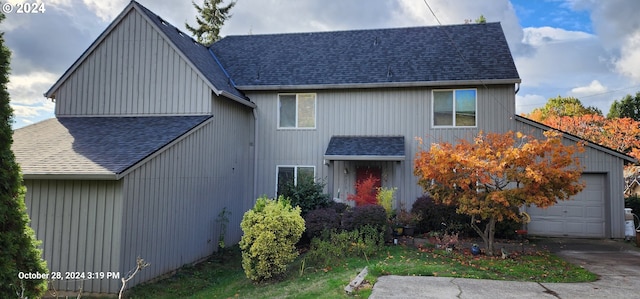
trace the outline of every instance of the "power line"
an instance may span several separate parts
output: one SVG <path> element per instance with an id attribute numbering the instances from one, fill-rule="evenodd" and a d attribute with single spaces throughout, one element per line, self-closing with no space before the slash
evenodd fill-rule
<path id="1" fill-rule="evenodd" d="M 426 0 L 423 0 L 425 4 L 428 8 L 436 20 L 439 25 L 442 26 L 442 24 L 430 6 L 427 2 Z"/>
<path id="2" fill-rule="evenodd" d="M 634 88 L 639 89 L 640 87 L 640 85 L 635 85 L 637 86 L 631 86 L 623 88 L 613 90 L 600 93 L 596 94 L 589 95 L 580 97 L 580 98 L 584 98 L 596 96 L 608 94 L 624 90 Z"/>

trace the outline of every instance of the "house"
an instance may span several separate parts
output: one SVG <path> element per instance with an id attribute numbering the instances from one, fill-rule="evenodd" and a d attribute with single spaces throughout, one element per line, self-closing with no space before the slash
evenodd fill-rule
<path id="1" fill-rule="evenodd" d="M 345 200 L 357 179 L 370 175 L 378 177 L 382 186 L 398 187 L 396 205 L 409 207 L 422 192 L 413 173 L 412 159 L 420 147 L 415 137 L 422 137 L 427 143 L 472 138 L 478 131 L 501 132 L 512 130 L 538 136 L 549 127 L 515 115 L 515 94 L 521 81 L 499 23 L 310 33 L 228 36 L 206 48 L 134 0 L 45 94 L 56 102 L 56 118 L 15 130 L 13 147 L 24 174 L 28 210 L 51 272 L 84 271 L 126 274 L 139 256 L 152 264 L 129 283 L 130 287 L 209 256 L 215 249 L 220 232 L 215 216 L 226 207 L 232 213 L 225 241 L 237 242 L 242 234 L 238 223 L 258 195 L 276 196 L 279 184 L 295 181 L 304 173 L 326 181 L 326 190 L 337 200 Z M 622 167 L 631 157 L 589 142 L 582 157 L 587 187 L 574 201 L 544 210 L 528 209 L 533 219 L 528 230 L 539 235 L 623 238 L 623 206 Z M 120 280 L 58 281 L 57 290 L 114 293 L 119 290 Z M 582 141 L 567 134 L 567 143 Z"/>
<path id="2" fill-rule="evenodd" d="M 625 185 L 624 188 L 624 196 L 627 197 L 632 196 L 636 196 L 640 195 L 640 167 L 636 166 L 627 166 L 624 170 Z"/>
<path id="3" fill-rule="evenodd" d="M 27 191 L 26 201 L 31 222 L 38 239 L 43 241 L 43 254 L 50 271 L 63 273 L 72 272 L 102 273 L 109 278 L 56 281 L 55 290 L 91 293 L 117 293 L 122 285 L 120 281 L 135 265 L 138 256 L 151 263 L 127 285 L 132 286 L 210 256 L 217 248 L 220 228 L 215 219 L 224 208 L 231 212 L 225 242 L 230 244 L 238 242 L 242 233 L 239 223 L 244 213 L 253 206 L 254 154 L 254 103 L 233 87 L 207 48 L 198 44 L 137 3 L 132 1 L 113 22 L 45 94 L 56 102 L 56 117 L 15 131 L 13 149 L 21 166 Z"/>

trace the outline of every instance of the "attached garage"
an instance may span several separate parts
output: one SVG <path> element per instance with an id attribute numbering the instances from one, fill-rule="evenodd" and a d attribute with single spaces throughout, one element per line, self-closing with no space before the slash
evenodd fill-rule
<path id="1" fill-rule="evenodd" d="M 598 238 L 603 238 L 607 236 L 607 220 L 606 187 L 605 183 L 606 179 L 606 174 L 590 174 L 586 173 L 582 175 L 582 181 L 586 184 L 585 189 L 571 200 L 565 201 L 560 201 L 555 205 L 545 209 L 534 207 L 529 208 L 528 211 L 532 219 L 528 229 L 531 234 L 553 236 L 589 237 Z"/>
<path id="2" fill-rule="evenodd" d="M 634 158 L 614 150 L 582 139 L 576 136 L 565 133 L 563 141 L 567 144 L 574 144 L 581 141 L 584 145 L 584 152 L 577 154 L 583 167 L 582 180 L 585 184 L 585 189 L 568 201 L 560 201 L 556 205 L 543 209 L 532 206 L 525 209 L 531 217 L 531 221 L 528 225 L 529 234 L 543 236 L 589 238 L 624 238 L 624 185 L 623 168 L 625 164 L 637 162 Z M 544 131 L 551 130 L 548 126 L 520 116 L 516 116 L 517 130 L 526 134 L 541 138 Z"/>

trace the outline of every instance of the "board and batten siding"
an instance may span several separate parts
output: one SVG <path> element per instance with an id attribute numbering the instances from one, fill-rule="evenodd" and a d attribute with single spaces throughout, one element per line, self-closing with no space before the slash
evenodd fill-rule
<path id="1" fill-rule="evenodd" d="M 621 158 L 610 154 L 593 146 L 584 145 L 585 152 L 576 154 L 584 168 L 582 173 L 589 174 L 605 174 L 604 204 L 605 226 L 605 237 L 614 238 L 624 238 L 624 187 L 622 184 L 624 177 L 623 170 L 625 161 Z M 530 125 L 522 122 L 516 122 L 517 126 L 516 129 L 526 135 L 530 135 L 540 139 L 544 138 L 542 129 Z M 577 142 L 564 138 L 564 144 L 569 145 L 575 145 Z"/>
<path id="2" fill-rule="evenodd" d="M 128 268 L 120 268 L 120 232 L 122 220 L 122 199 L 121 194 L 122 184 L 118 181 L 78 181 L 56 180 L 33 180 L 25 179 L 26 192 L 25 201 L 31 221 L 31 227 L 35 230 L 37 239 L 43 242 L 41 247 L 50 272 L 60 272 L 64 279 L 67 272 L 79 272 L 118 273 L 123 276 Z M 62 280 L 53 282 L 53 287 L 59 291 L 106 293 L 115 293 L 119 290 L 121 283 L 119 279 L 90 279 L 86 280 Z"/>
<path id="3" fill-rule="evenodd" d="M 137 10 L 132 10 L 122 20 L 87 57 L 55 92 L 56 98 L 55 112 L 57 116 L 86 116 L 90 115 L 111 116 L 129 115 L 202 114 L 211 113 L 209 92 L 210 88 L 188 64 Z"/>
<path id="4" fill-rule="evenodd" d="M 138 255 L 151 264 L 130 282 L 131 286 L 177 269 L 187 263 L 191 263 L 206 258 L 216 250 L 220 232 L 220 224 L 215 220 L 225 206 L 230 213 L 225 240 L 226 245 L 238 243 L 241 236 L 240 222 L 244 214 L 253 204 L 253 118 L 251 110 L 227 99 L 215 98 L 214 103 L 215 111 L 214 116 L 187 136 L 123 177 L 124 195 L 121 267 L 134 268 Z"/>
<path id="5" fill-rule="evenodd" d="M 513 128 L 515 109 L 514 85 L 477 87 L 477 128 L 431 128 L 431 88 L 403 88 L 344 90 L 309 90 L 303 92 L 316 93 L 316 130 L 290 129 L 278 130 L 278 92 L 247 92 L 247 96 L 257 105 L 258 122 L 256 149 L 258 154 L 257 173 L 258 171 L 257 194 L 275 195 L 276 173 L 276 165 L 312 165 L 316 167 L 316 177 L 323 180 L 333 187 L 326 191 L 336 198 L 340 187 L 340 198 L 344 200 L 348 194 L 354 192 L 353 186 L 343 186 L 327 182 L 331 176 L 334 182 L 351 182 L 340 168 L 346 163 L 336 161 L 326 165 L 323 157 L 330 139 L 334 135 L 405 136 L 405 160 L 401 162 L 401 167 L 386 165 L 387 169 L 401 180 L 396 180 L 398 189 L 397 197 L 409 208 L 423 192 L 413 174 L 413 159 L 418 148 L 417 137 L 423 138 L 426 144 L 442 141 L 455 141 L 461 138 L 472 138 L 479 131 L 503 131 Z M 355 172 L 348 172 L 347 176 L 353 176 Z M 466 86 L 457 88 L 470 88 Z"/>

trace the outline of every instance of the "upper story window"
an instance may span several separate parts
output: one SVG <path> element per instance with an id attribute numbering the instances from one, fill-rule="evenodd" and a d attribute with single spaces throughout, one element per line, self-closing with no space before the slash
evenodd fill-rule
<path id="1" fill-rule="evenodd" d="M 309 93 L 307 94 L 279 94 L 278 127 L 280 129 L 314 129 L 316 125 L 316 94 Z"/>
<path id="2" fill-rule="evenodd" d="M 432 109 L 433 113 L 432 118 L 433 127 L 475 127 L 477 124 L 476 118 L 477 102 L 477 89 L 457 89 L 455 90 L 434 90 L 433 94 Z"/>

